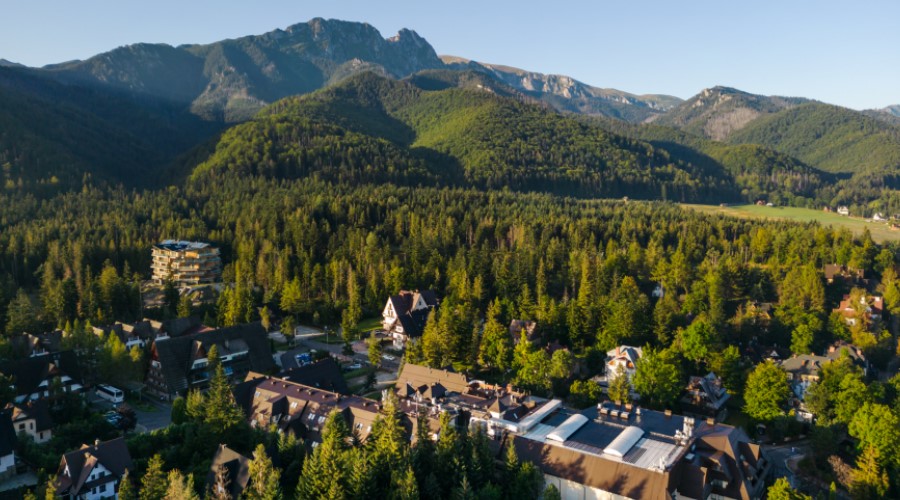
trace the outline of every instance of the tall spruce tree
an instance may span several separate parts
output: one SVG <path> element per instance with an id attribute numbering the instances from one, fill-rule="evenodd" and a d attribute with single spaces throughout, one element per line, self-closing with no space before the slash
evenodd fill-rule
<path id="1" fill-rule="evenodd" d="M 214 344 L 208 351 L 208 365 L 207 369 L 212 371 L 209 388 L 205 396 L 203 407 L 204 413 L 203 420 L 213 431 L 222 434 L 242 422 L 244 418 L 243 412 L 235 402 L 230 383 L 219 358 L 217 349 Z"/>
<path id="2" fill-rule="evenodd" d="M 148 463 L 147 468 L 141 480 L 141 486 L 138 498 L 141 500 L 161 500 L 165 498 L 168 487 L 167 478 L 163 468 L 164 464 L 161 455 L 157 453 L 151 457 Z"/>
<path id="3" fill-rule="evenodd" d="M 248 463 L 249 485 L 244 494 L 244 498 L 248 500 L 279 500 L 281 496 L 280 482 L 281 472 L 278 468 L 274 467 L 272 461 L 266 453 L 265 448 L 262 444 L 258 444 L 253 454 L 253 459 Z"/>

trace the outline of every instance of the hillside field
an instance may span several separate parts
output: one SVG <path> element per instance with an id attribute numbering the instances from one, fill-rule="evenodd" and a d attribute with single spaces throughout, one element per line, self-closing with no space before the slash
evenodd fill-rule
<path id="1" fill-rule="evenodd" d="M 804 208 L 774 206 L 776 207 L 760 206 L 753 204 L 721 206 L 690 204 L 681 204 L 681 206 L 707 213 L 721 214 L 741 218 L 770 219 L 777 219 L 801 222 L 816 221 L 825 226 L 845 227 L 851 230 L 855 234 L 861 234 L 864 228 L 868 227 L 875 242 L 895 241 L 900 240 L 900 231 L 891 231 L 888 223 L 876 222 L 860 218 L 841 216 L 836 213 Z"/>

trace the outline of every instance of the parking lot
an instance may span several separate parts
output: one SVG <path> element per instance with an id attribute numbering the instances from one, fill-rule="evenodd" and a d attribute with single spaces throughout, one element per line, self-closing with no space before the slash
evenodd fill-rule
<path id="1" fill-rule="evenodd" d="M 137 423 L 135 429 L 136 432 L 148 432 L 166 427 L 171 424 L 171 405 L 162 402 L 154 401 L 151 397 L 146 397 L 139 401 L 130 401 L 126 402 L 135 412 L 137 419 Z M 88 394 L 88 400 L 90 404 L 98 413 L 104 414 L 116 408 L 113 404 L 92 394 Z"/>

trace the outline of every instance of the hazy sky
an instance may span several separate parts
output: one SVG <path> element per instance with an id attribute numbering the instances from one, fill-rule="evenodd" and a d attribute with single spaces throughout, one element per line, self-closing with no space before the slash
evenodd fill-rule
<path id="1" fill-rule="evenodd" d="M 664 93 L 686 98 L 707 87 L 724 84 L 754 93 L 809 97 L 858 109 L 900 104 L 900 0 L 841 2 L 826 0 L 793 0 L 740 2 L 725 0 L 521 1 L 457 0 L 450 2 L 371 0 L 263 0 L 251 3 L 226 0 L 160 0 L 141 2 L 130 0 L 0 0 L 0 57 L 33 66 L 87 57 L 122 45 L 139 42 L 202 43 L 264 32 L 320 17 L 370 22 L 387 38 L 404 26 L 416 31 L 433 45 L 437 52 L 548 73 L 566 74 L 595 86 L 616 88 L 636 93 Z"/>

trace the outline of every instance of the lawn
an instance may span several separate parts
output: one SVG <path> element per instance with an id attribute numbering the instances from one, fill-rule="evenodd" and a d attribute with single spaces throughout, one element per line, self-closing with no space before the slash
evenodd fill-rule
<path id="1" fill-rule="evenodd" d="M 711 214 L 721 214 L 740 218 L 777 219 L 804 223 L 814 221 L 826 226 L 845 227 L 857 235 L 861 234 L 864 228 L 868 228 L 874 241 L 881 243 L 888 241 L 900 241 L 900 231 L 891 231 L 888 223 L 874 222 L 854 217 L 841 216 L 833 212 L 795 207 L 777 207 L 759 206 L 755 204 L 724 206 L 681 204 L 683 207 Z"/>
<path id="2" fill-rule="evenodd" d="M 383 325 L 382 326 L 383 317 L 379 316 L 363 319 L 358 325 L 358 330 L 361 332 L 367 332 L 372 330 L 381 329 Z"/>

